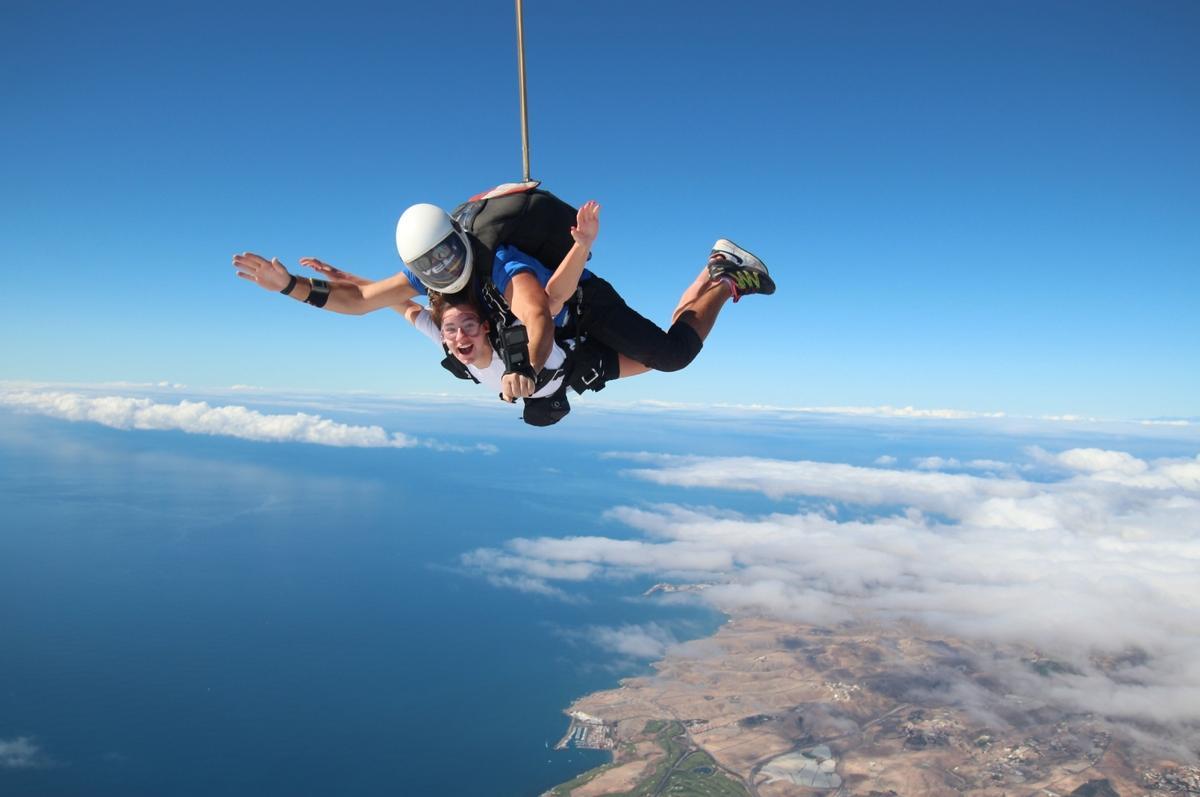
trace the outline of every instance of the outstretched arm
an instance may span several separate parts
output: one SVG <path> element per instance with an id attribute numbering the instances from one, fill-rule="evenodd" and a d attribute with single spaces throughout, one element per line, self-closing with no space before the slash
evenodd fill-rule
<path id="1" fill-rule="evenodd" d="M 593 200 L 589 200 L 577 211 L 577 225 L 570 230 L 575 243 L 547 283 L 546 291 L 550 317 L 556 316 L 576 291 L 581 275 L 599 230 L 599 219 L 600 205 Z"/>
<path id="2" fill-rule="evenodd" d="M 361 287 L 365 287 L 373 284 L 372 280 L 353 274 L 326 263 L 316 258 L 307 257 L 299 259 L 299 263 L 323 275 L 325 279 L 333 283 L 347 283 Z M 391 305 L 390 308 L 403 315 L 407 321 L 415 325 L 417 315 L 423 310 L 423 306 L 411 300 L 406 300 L 399 305 Z"/>
<path id="3" fill-rule="evenodd" d="M 385 307 L 400 307 L 417 293 L 402 272 L 380 281 L 361 285 L 345 282 L 332 283 L 325 309 L 344 314 L 359 315 Z M 286 288 L 292 276 L 278 259 L 268 260 L 254 253 L 246 252 L 233 256 L 233 264 L 237 271 L 237 276 L 252 282 L 267 290 L 278 292 Z M 289 295 L 295 300 L 304 301 L 312 294 L 313 281 L 305 277 L 297 277 L 295 286 Z"/>

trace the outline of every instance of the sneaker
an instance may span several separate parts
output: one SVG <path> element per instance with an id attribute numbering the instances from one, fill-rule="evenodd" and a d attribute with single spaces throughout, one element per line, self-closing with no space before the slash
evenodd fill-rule
<path id="1" fill-rule="evenodd" d="M 720 281 L 728 286 L 735 303 L 743 296 L 754 294 L 769 295 L 775 293 L 775 285 L 768 272 L 767 268 L 759 258 L 726 239 L 719 239 L 713 246 L 707 265 L 710 279 L 714 281 Z"/>

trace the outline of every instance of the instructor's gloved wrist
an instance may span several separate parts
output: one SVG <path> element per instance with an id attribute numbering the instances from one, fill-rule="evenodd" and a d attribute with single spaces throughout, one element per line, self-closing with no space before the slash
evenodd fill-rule
<path id="1" fill-rule="evenodd" d="M 537 373 L 529 363 L 510 367 L 505 371 L 505 375 L 512 374 L 521 376 L 525 376 L 536 383 L 537 379 Z"/>

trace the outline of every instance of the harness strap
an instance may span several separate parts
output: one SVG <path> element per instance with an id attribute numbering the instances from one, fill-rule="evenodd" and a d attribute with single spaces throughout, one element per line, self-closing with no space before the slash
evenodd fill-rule
<path id="1" fill-rule="evenodd" d="M 441 362 L 442 367 L 444 368 L 457 378 L 465 380 L 469 379 L 475 383 L 480 384 L 479 380 L 470 371 L 467 366 L 457 359 L 450 351 L 448 346 L 443 342 L 443 348 L 446 355 Z"/>
<path id="2" fill-rule="evenodd" d="M 558 378 L 563 376 L 568 372 L 571 361 L 569 355 L 558 368 L 552 371 L 544 367 L 537 376 L 535 383 L 535 392 L 539 391 L 551 382 Z"/>

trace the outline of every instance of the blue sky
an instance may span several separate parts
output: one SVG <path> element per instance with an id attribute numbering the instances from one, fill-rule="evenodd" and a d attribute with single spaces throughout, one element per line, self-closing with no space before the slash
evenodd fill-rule
<path id="1" fill-rule="evenodd" d="M 727 307 L 701 358 L 685 372 L 618 383 L 601 398 L 823 406 L 893 404 L 1038 414 L 1077 413 L 1121 417 L 1196 416 L 1200 282 L 1200 54 L 1200 8 L 1193 2 L 1131 3 L 648 3 L 567 4 L 530 0 L 526 20 L 534 176 L 568 200 L 598 199 L 606 208 L 593 266 L 649 317 L 664 322 L 716 236 L 729 236 L 762 256 L 777 277 L 779 293 Z M 480 189 L 521 176 L 512 4 L 57 3 L 17 1 L 0 7 L 1 52 L 0 200 L 8 296 L 1 326 L 8 341 L 0 379 L 178 382 L 197 386 L 258 385 L 279 389 L 468 392 L 441 373 L 429 344 L 391 314 L 341 319 L 268 294 L 233 279 L 229 257 L 247 248 L 286 261 L 310 254 L 375 277 L 394 272 L 393 227 L 402 208 L 419 200 L 451 205 Z"/>

